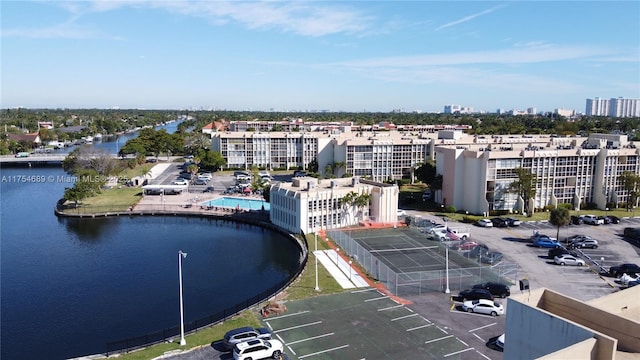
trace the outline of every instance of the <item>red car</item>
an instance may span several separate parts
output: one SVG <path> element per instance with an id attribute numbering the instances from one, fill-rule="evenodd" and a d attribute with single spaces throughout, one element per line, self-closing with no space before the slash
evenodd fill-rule
<path id="1" fill-rule="evenodd" d="M 467 241 L 462 243 L 461 243 L 459 247 L 462 250 L 470 250 L 478 246 L 478 243 L 477 243 L 473 241 Z"/>

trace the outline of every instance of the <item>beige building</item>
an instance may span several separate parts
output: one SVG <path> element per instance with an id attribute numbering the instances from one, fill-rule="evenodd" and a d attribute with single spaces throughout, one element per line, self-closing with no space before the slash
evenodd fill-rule
<path id="1" fill-rule="evenodd" d="M 639 151 L 635 144 L 629 142 L 626 135 L 604 134 L 593 134 L 588 137 L 564 137 L 544 135 L 508 135 L 478 136 L 464 135 L 451 144 L 442 143 L 439 139 L 435 144 L 437 173 L 443 174 L 443 188 L 438 201 L 472 213 L 486 213 L 493 210 L 522 211 L 524 204 L 521 198 L 509 191 L 510 184 L 518 180 L 514 169 L 521 167 L 529 170 L 536 175 L 536 195 L 528 204 L 530 209 L 541 209 L 563 203 L 571 204 L 576 209 L 582 205 L 591 203 L 602 209 L 621 206 L 630 196 L 617 178 L 626 170 L 640 175 Z"/>
<path id="2" fill-rule="evenodd" d="M 547 289 L 540 289 L 527 293 L 513 295 L 508 299 L 506 321 L 504 359 L 548 359 L 567 360 L 571 359 L 616 360 L 640 359 L 640 286 L 635 286 L 603 297 L 584 302 Z"/>
<path id="3" fill-rule="evenodd" d="M 309 177 L 293 178 L 291 183 L 279 183 L 272 186 L 270 193 L 270 219 L 272 223 L 293 233 L 303 232 L 309 233 L 324 229 L 338 228 L 357 224 L 362 221 L 388 223 L 397 222 L 398 186 L 364 180 L 357 177 L 320 180 Z M 344 204 L 341 200 L 350 193 L 370 195 L 369 203 L 361 208 Z"/>

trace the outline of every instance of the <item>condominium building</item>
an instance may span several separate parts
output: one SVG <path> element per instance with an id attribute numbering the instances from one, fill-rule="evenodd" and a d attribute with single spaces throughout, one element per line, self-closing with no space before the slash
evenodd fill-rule
<path id="1" fill-rule="evenodd" d="M 303 232 L 309 233 L 324 229 L 338 228 L 357 224 L 361 221 L 370 221 L 378 223 L 391 223 L 397 221 L 398 187 L 395 185 L 379 183 L 362 179 L 356 177 L 320 180 L 309 177 L 294 178 L 292 182 L 284 182 L 275 184 L 270 190 L 270 219 L 272 223 L 293 233 Z M 350 194 L 368 196 L 368 204 L 359 207 L 353 204 L 346 203 L 343 199 Z"/>
<path id="2" fill-rule="evenodd" d="M 528 169 L 536 176 L 535 195 L 527 205 L 532 210 L 567 202 L 577 209 L 582 205 L 592 203 L 602 209 L 611 206 L 618 206 L 628 200 L 629 195 L 618 178 L 625 171 L 640 174 L 639 152 L 635 145 L 629 142 L 626 135 L 593 134 L 588 137 L 520 136 L 465 136 L 452 145 L 436 145 L 436 171 L 444 176 L 440 202 L 474 213 L 487 213 L 493 210 L 515 211 L 522 212 L 524 208 L 524 201 L 509 189 L 511 184 L 518 180 L 515 169 L 520 168 Z"/>
<path id="3" fill-rule="evenodd" d="M 595 98 L 586 100 L 586 110 L 585 112 L 587 116 L 599 116 L 622 117 L 640 117 L 640 99 L 631 99 L 619 97 L 619 98 L 604 99 L 597 97 Z"/>
<path id="4" fill-rule="evenodd" d="M 310 162 L 316 160 L 318 164 L 318 172 L 325 176 L 326 169 L 331 169 L 338 178 L 346 174 L 365 177 L 379 182 L 410 177 L 417 166 L 434 157 L 434 145 L 439 137 L 450 137 L 454 134 L 462 135 L 461 131 L 448 131 L 413 133 L 394 131 L 364 131 L 352 132 L 348 126 L 339 131 L 293 132 L 225 132 L 212 133 L 212 149 L 221 153 L 227 163 L 226 167 L 230 169 L 248 169 L 255 165 L 261 168 L 276 169 L 307 169 Z"/>

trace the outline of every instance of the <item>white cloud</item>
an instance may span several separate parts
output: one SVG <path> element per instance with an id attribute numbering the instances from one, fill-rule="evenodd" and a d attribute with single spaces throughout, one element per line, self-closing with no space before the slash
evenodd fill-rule
<path id="1" fill-rule="evenodd" d="M 503 5 L 499 5 L 489 9 L 481 11 L 481 12 L 464 17 L 450 22 L 442 25 L 436 28 L 435 31 L 437 31 L 450 27 L 469 21 L 481 16 L 489 14 L 505 6 Z"/>

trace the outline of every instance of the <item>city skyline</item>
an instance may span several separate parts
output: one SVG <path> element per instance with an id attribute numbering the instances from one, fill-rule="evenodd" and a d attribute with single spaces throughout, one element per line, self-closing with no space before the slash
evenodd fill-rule
<path id="1" fill-rule="evenodd" d="M 245 110 L 385 112 L 401 109 L 405 111 L 442 112 L 445 105 L 458 104 L 481 112 L 534 108 L 541 112 L 568 109 L 585 112 L 585 98 L 640 98 L 640 33 L 636 31 L 640 18 L 640 2 L 381 2 L 268 2 L 116 1 L 32 2 L 2 1 L 2 108 L 87 108 L 208 109 Z"/>

